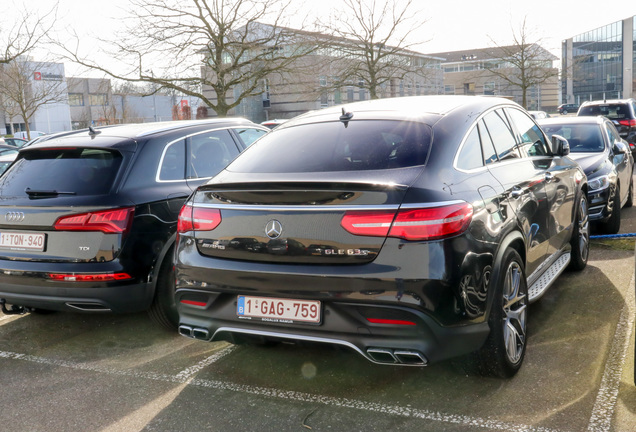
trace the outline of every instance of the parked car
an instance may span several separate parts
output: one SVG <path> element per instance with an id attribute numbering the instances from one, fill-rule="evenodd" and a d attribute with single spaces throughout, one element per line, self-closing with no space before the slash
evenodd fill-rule
<path id="1" fill-rule="evenodd" d="M 29 134 L 25 131 L 18 131 L 13 134 L 14 137 L 26 140 L 29 139 Z M 30 133 L 30 139 L 33 139 L 41 136 L 46 135 L 46 133 L 41 131 L 37 131 L 31 130 Z"/>
<path id="2" fill-rule="evenodd" d="M 19 152 L 17 148 L 13 146 L 5 144 L 0 144 L 0 174 L 2 174 L 16 158 Z"/>
<path id="3" fill-rule="evenodd" d="M 0 136 L 0 144 L 11 145 L 9 146 L 19 147 L 17 148 L 24 146 L 27 142 L 27 140 L 19 138 L 13 138 L 9 137 L 1 138 Z"/>
<path id="4" fill-rule="evenodd" d="M 557 110 L 560 114 L 565 115 L 569 113 L 575 113 L 579 110 L 579 105 L 577 104 L 562 104 L 557 107 Z"/>
<path id="5" fill-rule="evenodd" d="M 539 124 L 549 137 L 555 134 L 565 137 L 568 141 L 570 148 L 570 157 L 579 163 L 588 177 L 588 187 L 589 219 L 597 224 L 601 232 L 608 234 L 616 234 L 620 229 L 621 220 L 620 211 L 622 207 L 631 207 L 633 203 L 633 172 L 634 160 L 631 152 L 626 142 L 622 139 L 611 121 L 604 117 L 575 117 L 539 120 Z"/>
<path id="6" fill-rule="evenodd" d="M 577 116 L 596 116 L 601 115 L 607 117 L 613 122 L 622 138 L 626 140 L 634 156 L 636 157 L 636 99 L 621 99 L 619 100 L 593 101 L 584 102 L 578 112 Z"/>
<path id="7" fill-rule="evenodd" d="M 179 215 L 176 271 L 180 334 L 202 340 L 322 342 L 350 347 L 374 363 L 419 366 L 472 352 L 482 374 L 511 377 L 520 367 L 526 351 L 528 303 L 539 299 L 566 266 L 581 270 L 587 264 L 589 237 L 585 174 L 576 162 L 568 158 L 567 140 L 554 136 L 551 142 L 526 112 L 508 99 L 464 96 L 426 96 L 361 102 L 303 114 L 272 131 L 191 196 Z"/>
<path id="8" fill-rule="evenodd" d="M 202 120 L 114 126 L 62 134 L 23 148 L 15 162 L 0 178 L 0 245 L 0 302 L 5 313 L 18 313 L 40 309 L 97 313 L 108 312 L 130 312 L 147 310 L 157 322 L 167 327 L 176 328 L 177 315 L 174 303 L 173 254 L 178 213 L 188 196 L 195 188 L 220 171 L 258 136 L 268 133 L 268 129 L 242 119 L 211 119 Z"/>
<path id="9" fill-rule="evenodd" d="M 543 111 L 528 111 L 528 112 L 531 116 L 533 119 L 537 120 L 539 119 L 550 118 L 550 116 L 547 112 Z"/>

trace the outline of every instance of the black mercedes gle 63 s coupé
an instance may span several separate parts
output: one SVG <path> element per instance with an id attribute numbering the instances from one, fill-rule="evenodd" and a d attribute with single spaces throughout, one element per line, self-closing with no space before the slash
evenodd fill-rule
<path id="1" fill-rule="evenodd" d="M 551 141 L 519 105 L 497 97 L 426 96 L 368 101 L 306 113 L 282 125 L 256 143 L 213 179 L 198 188 L 179 213 L 176 273 L 176 295 L 182 335 L 203 340 L 321 342 L 349 347 L 374 362 L 384 364 L 423 365 L 468 353 L 483 374 L 511 377 L 520 367 L 527 345 L 528 304 L 540 297 L 566 267 L 582 270 L 588 261 L 589 237 L 585 174 L 568 156 L 567 141 L 555 135 Z"/>

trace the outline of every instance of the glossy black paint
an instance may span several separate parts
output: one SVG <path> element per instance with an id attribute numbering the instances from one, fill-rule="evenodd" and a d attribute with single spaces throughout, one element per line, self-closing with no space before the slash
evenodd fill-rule
<path id="1" fill-rule="evenodd" d="M 210 178 L 184 178 L 166 181 L 159 177 L 165 151 L 172 143 L 221 131 L 227 131 L 237 154 L 248 146 L 235 131 L 247 128 L 267 133 L 267 129 L 242 119 L 213 119 L 188 122 L 170 122 L 97 128 L 97 136 L 81 131 L 45 137 L 22 150 L 18 159 L 0 179 L 0 231 L 41 232 L 46 234 L 46 248 L 43 252 L 0 248 L 0 298 L 11 304 L 39 309 L 91 312 L 134 312 L 148 309 L 154 298 L 160 264 L 165 260 L 172 260 L 171 249 L 175 242 L 177 215 L 192 190 Z M 107 193 L 79 195 L 65 194 L 35 199 L 23 193 L 3 194 L 9 186 L 7 178 L 18 178 L 22 159 L 51 148 L 60 149 L 80 148 L 105 149 L 121 155 L 121 165 Z M 59 217 L 80 213 L 128 207 L 135 209 L 131 227 L 125 235 L 90 231 L 59 231 L 52 227 Z M 52 281 L 47 275 L 51 273 L 75 274 L 114 273 L 125 272 L 132 276 L 131 280 L 103 282 Z M 8 222 L 4 215 L 9 212 L 22 212 L 25 220 Z M 189 155 L 185 154 L 181 172 L 185 174 Z"/>
<path id="2" fill-rule="evenodd" d="M 630 187 L 632 179 L 634 160 L 627 142 L 620 138 L 619 134 L 613 123 L 605 117 L 600 116 L 594 117 L 583 116 L 579 117 L 555 118 L 538 120 L 538 124 L 542 127 L 549 137 L 554 133 L 560 134 L 564 127 L 575 136 L 582 136 L 585 128 L 593 128 L 597 131 L 595 135 L 588 134 L 582 144 L 576 138 L 570 139 L 571 149 L 570 157 L 576 161 L 584 171 L 588 179 L 589 190 L 588 195 L 590 219 L 601 223 L 607 221 L 613 210 L 608 204 L 618 188 L 620 195 L 620 208 L 626 203 L 631 192 Z M 593 186 L 596 180 L 607 177 L 607 182 L 599 188 Z"/>
<path id="3" fill-rule="evenodd" d="M 220 209 L 222 221 L 214 231 L 183 232 L 178 243 L 176 271 L 180 321 L 185 333 L 196 327 L 210 339 L 238 340 L 244 338 L 307 340 L 314 338 L 349 346 L 363 353 L 369 348 L 410 349 L 423 353 L 430 362 L 478 350 L 488 335 L 489 281 L 500 272 L 501 255 L 508 246 L 516 249 L 525 261 L 529 286 L 542 275 L 549 258 L 568 251 L 577 199 L 585 190 L 585 177 L 577 164 L 563 155 L 552 154 L 546 146 L 542 154 L 522 158 L 523 134 L 516 130 L 515 157 L 469 170 L 458 168 L 458 158 L 478 122 L 488 115 L 498 115 L 510 122 L 508 110 L 516 110 L 537 130 L 545 144 L 549 140 L 517 105 L 503 99 L 471 97 L 415 97 L 346 105 L 353 116 L 349 122 L 391 119 L 424 123 L 432 128 L 434 140 L 425 165 L 397 169 L 284 173 L 240 172 L 241 162 L 261 153 L 250 150 L 195 193 L 189 201 L 195 207 Z M 472 221 L 465 233 L 441 240 L 411 241 L 390 237 L 384 238 L 356 236 L 341 229 L 339 222 L 348 209 L 431 207 L 450 203 L 470 203 L 473 207 Z M 237 294 L 322 301 L 324 317 L 320 325 L 295 324 L 239 319 L 236 312 Z M 311 113 L 285 123 L 268 135 L 266 150 L 285 159 L 285 154 L 276 152 L 276 139 L 285 129 L 338 121 L 341 109 L 332 108 Z M 265 226 L 273 218 L 283 225 L 282 239 L 294 245 L 286 250 L 266 237 Z M 413 326 L 370 323 L 369 318 L 412 321 Z M 349 255 L 348 251 L 368 250 L 365 256 Z M 327 256 L 324 251 L 346 251 L 337 256 Z"/>

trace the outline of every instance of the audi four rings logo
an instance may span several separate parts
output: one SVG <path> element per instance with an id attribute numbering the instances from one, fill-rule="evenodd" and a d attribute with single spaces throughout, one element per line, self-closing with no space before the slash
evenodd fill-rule
<path id="1" fill-rule="evenodd" d="M 279 221 L 275 220 L 271 220 L 266 224 L 265 231 L 267 236 L 271 239 L 277 239 L 282 233 L 282 225 Z"/>
<path id="2" fill-rule="evenodd" d="M 5 220 L 9 222 L 22 222 L 25 218 L 25 216 L 23 212 L 7 212 L 5 215 Z"/>

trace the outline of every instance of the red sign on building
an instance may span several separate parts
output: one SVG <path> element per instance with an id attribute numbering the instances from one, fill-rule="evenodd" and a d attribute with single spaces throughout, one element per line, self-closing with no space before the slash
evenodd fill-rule
<path id="1" fill-rule="evenodd" d="M 42 79 L 41 72 L 34 72 L 34 80 L 38 80 L 38 81 Z"/>

